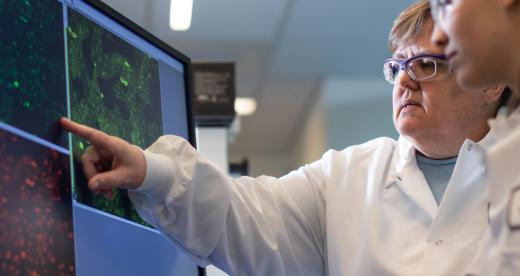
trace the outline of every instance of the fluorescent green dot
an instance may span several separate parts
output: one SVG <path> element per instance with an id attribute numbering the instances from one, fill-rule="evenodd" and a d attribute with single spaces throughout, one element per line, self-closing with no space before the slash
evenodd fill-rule
<path id="1" fill-rule="evenodd" d="M 23 107 L 25 108 L 29 108 L 30 106 L 30 102 L 26 101 L 23 102 Z"/>
<path id="2" fill-rule="evenodd" d="M 70 26 L 68 27 L 67 28 L 68 33 L 73 37 L 71 38 L 75 38 L 74 39 L 78 37 L 78 35 L 74 32 Z"/>
<path id="3" fill-rule="evenodd" d="M 120 81 L 125 87 L 128 86 L 128 81 L 124 79 L 124 78 L 120 76 Z"/>
<path id="4" fill-rule="evenodd" d="M 13 83 L 13 85 L 15 88 L 19 88 L 20 87 L 20 83 L 19 82 L 15 80 Z"/>
<path id="5" fill-rule="evenodd" d="M 129 65 L 128 61 L 125 61 L 124 65 L 128 68 L 130 68 L 130 63 Z"/>
<path id="6" fill-rule="evenodd" d="M 24 1 L 25 5 L 30 6 L 30 2 L 26 0 Z"/>
<path id="7" fill-rule="evenodd" d="M 80 150 L 83 150 L 84 148 L 85 147 L 83 142 L 80 142 L 79 144 Z"/>
<path id="8" fill-rule="evenodd" d="M 104 98 L 104 94 L 102 93 L 100 94 L 101 98 Z"/>

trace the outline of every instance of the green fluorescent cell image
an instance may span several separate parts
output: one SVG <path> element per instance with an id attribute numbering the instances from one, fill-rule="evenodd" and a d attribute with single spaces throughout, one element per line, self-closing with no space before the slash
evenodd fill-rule
<path id="1" fill-rule="evenodd" d="M 101 130 L 107 133 L 121 138 L 142 148 L 148 147 L 163 133 L 162 122 L 159 70 L 159 62 L 120 38 L 85 17 L 81 14 L 69 8 L 68 13 L 67 39 L 69 70 L 69 77 L 71 116 L 73 120 Z M 113 199 L 108 199 L 103 195 L 97 195 L 89 191 L 87 187 L 87 181 L 79 164 L 75 164 L 74 169 L 75 188 L 74 190 L 77 201 L 95 208 L 138 223 L 148 226 L 138 215 L 130 202 L 126 193 L 122 190 L 113 190 Z M 73 159 L 78 160 L 88 147 L 88 142 L 74 137 L 72 143 Z"/>
<path id="2" fill-rule="evenodd" d="M 58 1 L 40 0 L 0 0 L 0 121 L 37 136 L 54 144 L 67 148 L 67 136 L 61 129 L 58 122 L 60 117 L 67 116 L 67 110 L 66 79 L 63 17 L 63 6 Z"/>

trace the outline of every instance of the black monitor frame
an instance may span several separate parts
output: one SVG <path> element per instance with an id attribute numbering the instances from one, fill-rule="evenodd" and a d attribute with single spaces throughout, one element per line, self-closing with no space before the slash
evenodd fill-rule
<path id="1" fill-rule="evenodd" d="M 191 59 L 155 36 L 140 26 L 117 11 L 99 0 L 82 0 L 86 3 L 90 5 L 106 16 L 115 21 L 136 34 L 145 40 L 174 58 L 179 60 L 184 66 L 185 95 L 188 124 L 188 141 L 192 146 L 196 148 L 195 125 L 192 102 L 193 89 L 192 76 L 192 66 Z M 198 271 L 200 276 L 205 276 L 206 273 L 205 269 L 199 266 Z M 66 4 L 70 4 L 70 0 L 65 0 Z"/>

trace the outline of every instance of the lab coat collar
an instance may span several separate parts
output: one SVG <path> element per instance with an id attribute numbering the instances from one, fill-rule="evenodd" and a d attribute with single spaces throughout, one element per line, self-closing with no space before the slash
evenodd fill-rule
<path id="1" fill-rule="evenodd" d="M 468 139 L 466 139 L 459 152 L 457 161 L 451 178 L 440 205 L 429 235 L 429 241 L 440 239 L 466 239 L 471 238 L 476 239 L 481 237 L 487 224 L 487 209 L 488 201 L 487 199 L 488 187 L 486 179 L 486 173 L 485 164 L 486 156 L 484 148 Z"/>
<path id="2" fill-rule="evenodd" d="M 389 177 L 385 185 L 385 188 L 389 188 L 391 185 L 396 183 L 402 179 L 402 173 L 409 164 L 415 160 L 415 149 L 413 145 L 404 137 L 400 136 L 397 142 L 397 149 L 396 147 L 397 154 L 394 154 L 392 162 L 395 164 L 394 171 L 389 173 Z"/>
<path id="3" fill-rule="evenodd" d="M 488 149 L 497 142 L 497 135 L 495 131 L 494 131 L 492 127 L 488 132 L 484 138 L 477 142 L 478 145 L 487 150 Z M 466 142 L 472 140 L 467 139 L 466 138 Z"/>
<path id="4" fill-rule="evenodd" d="M 396 168 L 396 172 L 401 172 L 405 169 L 404 168 L 408 166 L 410 162 L 414 162 L 415 160 L 415 152 L 416 150 L 412 143 L 402 136 L 400 136 L 397 143 L 398 151 L 397 159 Z"/>
<path id="5" fill-rule="evenodd" d="M 397 147 L 398 154 L 394 155 L 394 171 L 390 173 L 384 188 L 388 188 L 393 184 L 398 184 L 405 193 L 417 203 L 424 211 L 430 215 L 432 219 L 435 218 L 439 208 L 431 192 L 423 173 L 419 169 L 416 161 L 415 148 L 406 138 L 401 136 L 398 140 Z M 489 132 L 478 144 L 468 139 L 467 138 L 459 151 L 457 163 L 460 163 L 460 159 L 471 159 L 471 157 L 466 156 L 468 153 L 476 151 L 479 158 L 473 162 L 464 161 L 467 165 L 475 163 L 479 164 L 486 158 L 484 152 L 485 145 L 493 143 L 494 135 Z M 454 193 L 459 190 L 465 190 L 466 187 L 448 187 Z M 468 167 L 464 165 L 458 164 L 455 166 L 460 168 L 453 171 L 465 170 L 460 166 Z M 462 179 L 457 179 L 456 182 L 462 182 Z M 470 156 L 476 156 L 471 153 Z M 443 209 L 449 209 L 448 206 Z M 461 175 L 467 175 L 465 173 Z M 450 184 L 449 186 L 454 186 Z"/>
<path id="6" fill-rule="evenodd" d="M 394 156 L 395 167 L 395 171 L 393 175 L 399 175 L 406 168 L 411 164 L 416 163 L 416 156 L 415 158 L 416 151 L 415 147 L 404 137 L 400 136 L 397 142 L 397 148 L 398 154 Z M 480 146 L 485 149 L 487 149 L 495 143 L 497 139 L 497 132 L 490 130 L 483 139 L 476 143 Z M 470 144 L 475 143 L 475 142 L 467 138 L 461 148 L 461 149 L 466 147 Z M 520 109 L 517 109 L 518 122 L 520 123 Z M 386 188 L 392 184 L 393 177 L 386 184 Z"/>
<path id="7" fill-rule="evenodd" d="M 384 187 L 388 189 L 393 184 L 397 184 L 406 195 L 411 199 L 423 210 L 429 215 L 430 219 L 434 219 L 438 208 L 432 193 L 431 193 L 425 178 L 416 163 L 415 148 L 406 138 L 401 136 L 398 140 L 397 145 L 397 153 L 392 161 L 395 164 L 394 171 L 389 173 L 388 179 Z"/>
<path id="8" fill-rule="evenodd" d="M 518 170 L 514 169 L 520 161 L 520 113 L 518 108 L 515 113 L 511 114 L 508 118 L 497 118 L 495 125 L 493 126 L 499 136 L 499 142 L 498 142 L 488 150 L 488 162 L 490 174 L 490 182 L 492 186 L 490 196 L 492 205 L 497 205 L 503 198 L 508 198 L 507 194 L 513 186 L 510 185 L 519 184 L 515 181 L 518 176 Z"/>
<path id="9" fill-rule="evenodd" d="M 516 128 L 520 127 L 520 107 L 518 107 L 509 115 L 506 107 L 502 107 L 498 112 L 496 117 L 487 121 L 491 128 L 490 132 L 492 132 L 494 139 L 494 143 L 498 140 L 502 140 L 504 137 L 508 136 L 511 131 Z"/>

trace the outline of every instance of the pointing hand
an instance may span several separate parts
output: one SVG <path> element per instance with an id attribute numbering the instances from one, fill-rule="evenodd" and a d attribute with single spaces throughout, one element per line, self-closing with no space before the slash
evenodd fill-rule
<path id="1" fill-rule="evenodd" d="M 146 173 L 146 163 L 144 155 L 140 149 L 119 138 L 107 134 L 101 131 L 74 122 L 65 118 L 61 118 L 60 122 L 65 129 L 89 142 L 91 146 L 86 150 L 81 159 L 83 169 L 88 180 L 88 188 L 95 191 L 101 191 L 115 188 L 136 189 L 143 183 Z"/>

